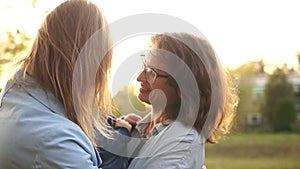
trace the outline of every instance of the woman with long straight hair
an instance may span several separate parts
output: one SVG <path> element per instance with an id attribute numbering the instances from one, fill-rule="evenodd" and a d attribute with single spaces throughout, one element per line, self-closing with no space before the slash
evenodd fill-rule
<path id="1" fill-rule="evenodd" d="M 0 168 L 6 169 L 23 168 L 74 168 L 83 169 L 99 168 L 102 160 L 95 148 L 95 130 L 103 131 L 111 104 L 111 98 L 108 85 L 112 57 L 111 40 L 106 20 L 100 9 L 94 4 L 86 0 L 68 0 L 58 6 L 48 14 L 38 31 L 37 35 L 27 55 L 19 64 L 19 69 L 7 83 L 1 94 L 0 117 Z"/>

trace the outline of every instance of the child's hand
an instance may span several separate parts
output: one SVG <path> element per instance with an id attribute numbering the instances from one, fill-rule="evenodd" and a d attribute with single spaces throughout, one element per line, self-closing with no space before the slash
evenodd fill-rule
<path id="1" fill-rule="evenodd" d="M 118 118 L 116 121 L 115 126 L 115 127 L 120 126 L 120 127 L 124 127 L 129 131 L 131 131 L 132 127 L 132 125 L 127 121 L 123 119 Z"/>
<path id="2" fill-rule="evenodd" d="M 133 113 L 131 113 L 121 118 L 128 122 L 129 122 L 129 124 L 133 125 L 137 125 L 135 124 L 140 121 L 141 120 L 142 120 L 141 116 L 137 115 Z"/>

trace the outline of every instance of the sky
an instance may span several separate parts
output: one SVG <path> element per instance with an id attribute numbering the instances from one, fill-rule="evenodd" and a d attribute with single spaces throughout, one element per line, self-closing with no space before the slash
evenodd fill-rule
<path id="1" fill-rule="evenodd" d="M 297 61 L 295 56 L 300 47 L 300 24 L 299 20 L 300 14 L 299 5 L 300 7 L 300 1 L 282 0 L 221 0 L 173 1 L 154 1 L 156 0 L 145 3 L 142 1 L 134 1 L 131 3 L 136 5 L 128 5 L 126 1 L 122 1 L 121 8 L 114 9 L 114 5 L 107 3 L 103 3 L 103 9 L 111 21 L 117 20 L 117 19 L 134 13 L 153 12 L 166 14 L 175 16 L 184 20 L 194 25 L 205 35 L 212 45 L 222 63 L 230 67 L 235 68 L 241 64 L 248 61 L 256 61 L 261 59 L 270 64 L 282 65 L 284 62 L 291 66 L 296 65 Z"/>
<path id="2" fill-rule="evenodd" d="M 225 65 L 234 68 L 247 61 L 256 61 L 264 58 L 266 63 L 281 65 L 286 62 L 289 66 L 297 65 L 296 52 L 300 50 L 300 11 L 298 7 L 300 6 L 300 1 L 294 0 L 201 0 L 189 0 L 185 1 L 173 0 L 150 0 L 152 1 L 136 0 L 119 1 L 115 0 L 91 0 L 95 2 L 104 13 L 109 23 L 113 23 L 122 18 L 136 14 L 149 13 L 157 13 L 171 15 L 177 17 L 186 21 L 198 28 L 206 37 L 214 48 L 220 61 Z M 36 4 L 36 9 L 32 9 L 32 0 L 1 0 L 0 5 L 0 30 L 9 29 L 13 30 L 17 28 L 28 31 L 30 35 L 34 36 L 37 29 L 45 16 L 44 11 L 51 10 L 64 0 L 38 0 Z M 132 42 L 136 48 L 143 48 L 148 40 L 148 38 L 135 37 L 131 37 Z M 120 44 L 120 53 L 124 53 L 128 47 L 124 47 Z M 1 31 L 0 39 L 4 36 Z M 135 38 L 139 39 L 134 42 Z M 126 51 L 130 55 L 130 51 Z"/>
<path id="3" fill-rule="evenodd" d="M 137 14 L 150 13 L 155 13 L 171 15 L 181 19 L 193 25 L 204 34 L 214 48 L 221 63 L 231 68 L 235 68 L 248 61 L 256 61 L 263 59 L 265 63 L 281 66 L 285 63 L 290 67 L 297 67 L 296 53 L 300 50 L 300 1 L 296 0 L 194 0 L 153 0 L 149 1 L 139 0 L 91 0 L 96 3 L 103 12 L 107 19 L 108 23 L 113 23 L 122 18 Z M 36 31 L 44 18 L 46 10 L 51 10 L 64 0 L 38 0 L 36 4 L 36 8 L 32 9 L 32 0 L 0 0 L 0 30 L 15 30 L 16 28 L 27 31 L 30 35 L 34 36 Z M 138 50 L 145 48 L 148 41 L 148 36 L 131 37 L 116 46 L 116 55 L 121 55 L 123 59 L 130 56 Z M 0 38 L 4 38 L 3 31 L 1 31 Z"/>

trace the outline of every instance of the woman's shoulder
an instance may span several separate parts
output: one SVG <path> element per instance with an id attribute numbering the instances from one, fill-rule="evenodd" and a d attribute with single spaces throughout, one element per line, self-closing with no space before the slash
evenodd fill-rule
<path id="1" fill-rule="evenodd" d="M 191 126 L 187 126 L 179 122 L 175 121 L 171 123 L 165 128 L 155 136 L 150 138 L 146 143 L 149 147 L 153 147 L 154 144 L 155 146 L 158 151 L 161 149 L 170 149 L 176 147 L 180 149 L 188 149 L 192 147 L 202 147 L 203 145 L 203 140 L 199 133 L 198 133 L 196 129 Z"/>
<path id="2" fill-rule="evenodd" d="M 8 94 L 0 109 L 0 121 L 1 123 L 0 134 L 6 136 L 1 138 L 0 139 L 0 146 L 10 152 L 6 159 L 22 160 L 26 157 L 27 161 L 35 164 L 34 160 L 38 160 L 41 166 L 45 166 L 44 161 L 51 161 L 67 165 L 71 158 L 75 159 L 76 162 L 84 164 L 89 162 L 83 159 L 92 159 L 93 162 L 99 161 L 98 156 L 92 144 L 79 126 L 56 111 L 63 111 L 53 103 L 37 100 L 25 94 L 19 94 L 20 96 L 24 95 L 24 97 L 18 97 L 15 99 L 11 98 L 17 92 L 12 90 Z M 57 157 L 63 155 L 60 159 L 62 161 L 56 161 Z M 18 149 L 24 149 L 24 151 L 20 154 Z M 22 100 L 26 97 L 30 98 L 27 100 Z M 38 159 L 33 158 L 38 156 Z M 82 157 L 77 156 L 81 154 Z"/>
<path id="3" fill-rule="evenodd" d="M 197 131 L 193 126 L 183 124 L 183 123 L 179 121 L 175 121 L 171 123 L 170 123 L 163 132 L 162 135 L 167 135 L 169 137 L 173 138 L 173 137 L 189 139 L 193 139 L 201 138 L 200 134 Z"/>
<path id="4" fill-rule="evenodd" d="M 159 168 L 175 168 L 173 167 L 182 168 L 195 168 L 195 166 L 202 166 L 204 157 L 204 144 L 202 144 L 201 138 L 197 131 L 192 127 L 187 126 L 179 122 L 172 122 L 163 130 L 160 133 L 146 141 L 139 153 L 140 158 L 136 158 L 133 163 L 129 168 L 141 168 L 147 166 L 152 166 L 153 168 L 159 166 Z"/>
<path id="5" fill-rule="evenodd" d="M 40 88 L 36 87 L 37 88 L 29 87 L 27 88 L 16 83 L 11 83 L 8 88 L 3 91 L 1 100 L 0 111 L 0 120 L 4 121 L 2 128 L 3 131 L 11 133 L 11 135 L 18 134 L 13 131 L 18 131 L 19 135 L 28 140 L 40 145 L 44 142 L 58 138 L 58 139 L 81 140 L 84 142 L 89 143 L 88 139 L 84 133 L 78 125 L 68 119 L 61 103 L 50 93 Z"/>

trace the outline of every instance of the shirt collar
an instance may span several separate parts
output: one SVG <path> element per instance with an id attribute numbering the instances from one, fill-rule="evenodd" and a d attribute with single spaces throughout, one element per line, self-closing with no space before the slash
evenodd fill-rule
<path id="1" fill-rule="evenodd" d="M 137 123 L 136 128 L 138 131 L 140 135 L 144 135 L 144 133 L 147 127 L 151 121 L 151 113 L 153 112 L 151 112 L 147 114 L 141 121 Z M 167 120 L 162 123 L 157 123 L 154 127 L 151 133 L 146 136 L 146 137 L 150 138 L 148 137 L 154 136 L 161 132 L 163 130 L 170 124 L 175 121 L 173 120 L 169 119 Z"/>
<path id="2" fill-rule="evenodd" d="M 144 135 L 144 133 L 147 127 L 151 121 L 151 113 L 148 113 L 143 119 L 136 124 L 136 127 L 135 127 L 139 134 L 139 135 L 143 136 L 141 135 Z"/>
<path id="3" fill-rule="evenodd" d="M 54 113 L 61 115 L 65 117 L 66 117 L 66 113 L 61 103 L 53 94 L 50 90 L 44 89 L 37 83 L 37 81 L 28 75 L 25 74 L 22 70 L 18 70 L 15 74 L 13 78 L 8 82 L 7 86 L 11 86 L 15 84 L 19 88 L 25 92 L 34 99 Z"/>

